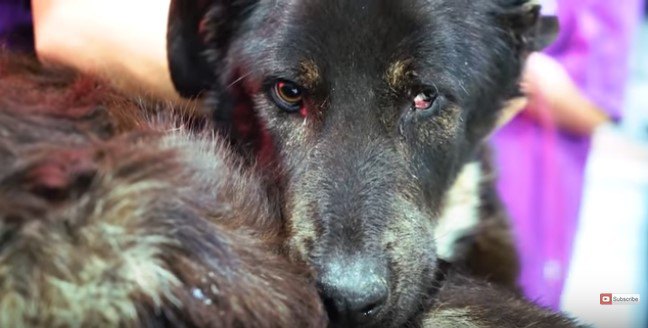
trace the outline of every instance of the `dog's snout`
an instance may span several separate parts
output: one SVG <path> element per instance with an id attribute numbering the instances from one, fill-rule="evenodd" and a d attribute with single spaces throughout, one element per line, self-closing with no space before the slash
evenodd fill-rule
<path id="1" fill-rule="evenodd" d="M 319 281 L 319 288 L 331 321 L 334 325 L 345 327 L 372 322 L 386 303 L 389 296 L 389 291 L 385 271 L 380 269 L 373 261 L 359 261 L 351 265 L 331 267 L 321 275 Z"/>

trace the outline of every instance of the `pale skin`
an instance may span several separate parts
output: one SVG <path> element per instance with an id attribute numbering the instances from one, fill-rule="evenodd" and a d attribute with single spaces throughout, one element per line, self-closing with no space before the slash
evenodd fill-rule
<path id="1" fill-rule="evenodd" d="M 166 57 L 166 26 L 170 0 L 32 0 L 36 48 L 39 58 L 46 62 L 56 62 L 74 66 L 79 69 L 106 77 L 124 89 L 151 93 L 155 95 L 173 98 L 177 97 L 170 78 Z"/>
<path id="2" fill-rule="evenodd" d="M 170 0 L 32 0 L 35 30 L 36 50 L 41 61 L 62 63 L 106 77 L 124 89 L 145 92 L 171 99 L 179 98 L 172 85 L 166 58 L 166 26 Z M 525 69 L 522 87 L 528 99 L 519 99 L 509 102 L 500 123 L 503 124 L 527 107 L 523 114 L 538 120 L 552 120 L 560 129 L 579 135 L 591 135 L 598 126 L 609 122 L 607 115 L 582 94 L 562 66 L 550 57 L 539 53 L 535 53 L 530 56 Z"/>
<path id="3" fill-rule="evenodd" d="M 579 135 L 591 135 L 596 128 L 611 121 L 606 113 L 584 95 L 578 88 L 563 67 L 556 60 L 542 53 L 533 53 L 527 61 L 522 84 L 522 89 L 527 96 L 529 105 L 523 114 L 539 120 L 550 120 L 563 130 Z M 547 110 L 548 114 L 542 111 Z"/>

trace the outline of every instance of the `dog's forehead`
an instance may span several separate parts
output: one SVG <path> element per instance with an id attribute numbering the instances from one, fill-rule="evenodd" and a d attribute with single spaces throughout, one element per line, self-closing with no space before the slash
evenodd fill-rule
<path id="1" fill-rule="evenodd" d="M 286 46 L 282 48 L 289 52 L 301 52 L 305 55 L 318 55 L 339 64 L 359 65 L 363 63 L 371 63 L 373 59 L 382 59 L 386 56 L 408 46 L 412 46 L 417 39 L 422 39 L 430 17 L 423 6 L 413 5 L 422 0 L 402 1 L 380 0 L 369 1 L 315 0 L 295 2 L 294 8 L 290 8 L 288 17 L 284 19 L 287 27 L 282 37 Z M 362 57 L 360 64 L 354 61 Z M 300 45 L 297 49 L 291 45 Z"/>
<path id="2" fill-rule="evenodd" d="M 456 41 L 468 30 L 466 21 L 475 20 L 471 18 L 463 19 L 464 11 L 471 11 L 471 5 L 461 9 L 462 0 L 414 0 L 404 1 L 382 0 L 304 0 L 298 1 L 278 0 L 265 3 L 262 10 L 264 19 L 258 19 L 251 29 L 262 47 L 251 47 L 249 40 L 244 47 L 251 53 L 250 61 L 268 73 L 298 80 L 300 76 L 332 80 L 348 79 L 395 82 L 399 80 L 399 74 L 406 74 L 411 69 L 424 67 L 428 72 L 435 71 L 435 79 L 445 71 L 449 76 L 466 68 L 449 66 L 456 65 L 466 66 L 461 56 L 480 56 L 468 53 L 479 50 L 457 50 L 461 45 Z M 454 55 L 452 63 L 445 59 Z M 307 79 L 308 84 L 313 84 L 313 79 Z M 472 29 L 471 34 L 480 33 Z"/>

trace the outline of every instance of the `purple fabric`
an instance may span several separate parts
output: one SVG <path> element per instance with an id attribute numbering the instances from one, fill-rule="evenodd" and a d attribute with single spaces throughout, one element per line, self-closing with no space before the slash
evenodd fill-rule
<path id="1" fill-rule="evenodd" d="M 29 9 L 29 4 L 28 0 L 0 0 L 0 32 L 4 32 L 9 30 L 20 24 L 27 24 L 31 22 L 31 15 Z"/>
<path id="2" fill-rule="evenodd" d="M 533 121 L 525 116 L 519 116 L 495 135 L 493 141 L 496 151 L 496 163 L 499 169 L 499 191 L 512 217 L 522 261 L 522 271 L 520 282 L 527 296 L 542 304 L 558 309 L 564 281 L 568 272 L 573 239 L 578 223 L 578 217 L 582 191 L 584 167 L 589 147 L 589 138 L 573 136 L 558 130 L 550 124 Z M 638 26 L 642 0 L 611 1 L 607 0 L 559 0 L 557 12 L 561 25 L 561 31 L 558 40 L 546 52 L 561 62 L 586 95 L 616 119 L 621 115 L 627 71 L 629 50 L 634 30 Z"/>
<path id="3" fill-rule="evenodd" d="M 26 49 L 31 50 L 33 47 L 33 34 L 31 24 L 32 24 L 31 19 L 30 4 L 29 0 L 0 0 L 0 43 L 8 43 L 9 46 L 13 48 Z"/>

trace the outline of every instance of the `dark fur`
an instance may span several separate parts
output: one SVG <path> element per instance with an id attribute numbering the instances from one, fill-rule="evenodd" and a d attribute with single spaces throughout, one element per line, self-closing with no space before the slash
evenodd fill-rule
<path id="1" fill-rule="evenodd" d="M 518 79 L 526 55 L 546 40 L 538 7 L 521 0 L 425 0 L 403 1 L 381 0 L 314 0 L 288 1 L 239 0 L 214 2 L 201 22 L 204 44 L 195 45 L 194 53 L 205 53 L 211 67 L 209 106 L 215 110 L 215 119 L 243 152 L 262 155 L 255 157 L 270 169 L 283 199 L 281 211 L 290 233 L 288 244 L 291 257 L 308 262 L 317 271 L 319 287 L 333 319 L 343 325 L 357 321 L 338 310 L 348 306 L 348 301 L 387 288 L 387 296 L 363 322 L 396 327 L 424 306 L 438 262 L 435 246 L 435 222 L 444 214 L 455 181 L 468 162 L 478 160 L 485 138 L 493 129 L 505 101 L 518 93 Z M 495 194 L 489 190 L 483 200 L 482 221 L 459 241 L 456 248 L 463 252 L 456 263 L 477 275 L 513 287 L 519 269 L 510 231 Z M 306 95 L 305 110 L 298 114 L 282 112 L 268 96 L 276 79 L 285 79 L 301 84 Z M 437 91 L 444 100 L 439 110 L 432 113 L 414 113 L 409 105 L 421 86 Z M 183 44 L 183 35 L 171 35 L 170 45 Z"/>
<path id="2" fill-rule="evenodd" d="M 445 280 L 435 296 L 435 305 L 423 315 L 421 326 L 427 328 L 462 327 L 479 327 L 483 328 L 512 327 L 561 328 L 574 327 L 587 327 L 551 310 L 541 308 L 508 289 L 455 272 L 447 272 L 447 280 Z"/>
<path id="3" fill-rule="evenodd" d="M 454 256 L 448 260 L 454 267 L 472 275 L 472 276 L 482 278 L 513 291 L 519 291 L 517 281 L 520 270 L 520 265 L 510 224 L 508 215 L 500 199 L 496 189 L 496 180 L 497 174 L 491 163 L 491 156 L 485 147 L 479 155 L 479 161 L 482 172 L 481 180 L 478 185 L 479 206 L 477 209 L 478 221 L 471 229 L 459 234 L 454 241 Z"/>

